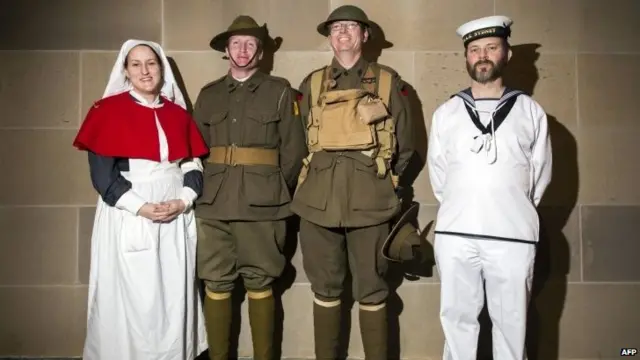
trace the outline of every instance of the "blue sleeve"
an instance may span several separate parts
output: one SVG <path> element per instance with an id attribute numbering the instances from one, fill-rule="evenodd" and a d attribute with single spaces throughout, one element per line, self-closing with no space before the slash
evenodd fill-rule
<path id="1" fill-rule="evenodd" d="M 185 186 L 191 188 L 197 195 L 199 198 L 202 194 L 203 190 L 203 173 L 198 170 L 192 170 L 185 173 L 183 182 Z"/>
<path id="2" fill-rule="evenodd" d="M 94 189 L 98 192 L 105 203 L 111 206 L 115 205 L 122 195 L 131 189 L 132 184 L 121 175 L 121 169 L 128 168 L 128 160 L 102 156 L 96 154 L 92 152 L 88 152 L 88 157 L 91 179 Z"/>

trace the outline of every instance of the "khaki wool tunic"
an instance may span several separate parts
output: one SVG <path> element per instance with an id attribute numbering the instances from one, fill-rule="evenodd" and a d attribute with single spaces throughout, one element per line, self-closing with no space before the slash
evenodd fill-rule
<path id="1" fill-rule="evenodd" d="M 196 215 L 201 218 L 228 221 L 266 221 L 283 219 L 293 214 L 290 210 L 291 192 L 296 183 L 303 159 L 307 154 L 304 132 L 296 101 L 297 93 L 285 79 L 274 77 L 258 71 L 244 82 L 240 82 L 227 75 L 207 85 L 202 89 L 194 107 L 194 118 L 209 147 L 231 146 L 268 149 L 276 149 L 279 153 L 279 166 L 267 165 L 230 165 L 205 162 L 203 196 L 197 200 Z"/>
<path id="2" fill-rule="evenodd" d="M 358 151 L 320 151 L 313 155 L 306 180 L 298 188 L 291 205 L 291 210 L 305 220 L 324 227 L 362 227 L 376 225 L 389 221 L 399 209 L 400 202 L 395 192 L 388 172 L 386 178 L 380 180 L 377 176 L 377 167 L 374 160 Z M 395 175 L 402 175 L 414 151 L 413 129 L 411 123 L 408 101 L 402 90 L 402 83 L 399 75 L 393 70 L 383 65 L 375 64 L 393 74 L 389 104 L 391 115 L 396 119 L 397 153 L 391 165 Z M 362 58 L 350 69 L 345 69 L 334 59 L 330 67 L 331 74 L 337 85 L 332 90 L 341 90 L 361 88 L 363 78 L 370 63 Z M 306 124 L 310 108 L 311 74 L 302 81 L 299 89 L 302 95 L 300 103 L 302 121 Z"/>

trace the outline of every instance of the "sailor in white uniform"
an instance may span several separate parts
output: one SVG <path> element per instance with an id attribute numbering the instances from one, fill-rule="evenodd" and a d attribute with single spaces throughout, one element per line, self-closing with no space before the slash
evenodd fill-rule
<path id="1" fill-rule="evenodd" d="M 457 28 L 457 34 L 463 39 L 467 70 L 472 80 L 471 87 L 461 91 L 437 108 L 433 115 L 429 138 L 428 167 L 432 189 L 440 205 L 435 230 L 435 252 L 437 267 L 441 280 L 441 305 L 440 316 L 445 338 L 443 360 L 475 360 L 479 330 L 478 317 L 484 303 L 483 282 L 485 287 L 489 312 L 493 325 L 493 360 L 526 360 L 525 347 L 526 320 L 537 244 L 539 237 L 539 219 L 536 209 L 551 179 L 552 154 L 546 113 L 539 104 L 523 92 L 505 87 L 501 75 L 512 55 L 508 41 L 512 20 L 503 16 L 491 16 L 469 22 Z"/>

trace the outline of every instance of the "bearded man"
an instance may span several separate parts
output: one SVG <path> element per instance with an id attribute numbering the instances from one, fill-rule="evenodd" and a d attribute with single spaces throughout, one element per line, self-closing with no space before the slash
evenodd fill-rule
<path id="1" fill-rule="evenodd" d="M 551 179 L 552 154 L 546 113 L 538 103 L 521 91 L 508 88 L 503 84 L 502 74 L 512 55 L 508 40 L 512 20 L 503 16 L 492 16 L 471 21 L 459 27 L 456 33 L 463 39 L 467 69 L 472 81 L 470 87 L 454 95 L 434 112 L 429 136 L 428 167 L 432 189 L 440 205 L 437 216 L 435 247 L 436 262 L 441 281 L 441 304 L 440 317 L 445 337 L 443 360 L 475 360 L 479 330 L 478 316 L 483 306 L 485 291 L 489 313 L 493 324 L 493 359 L 498 360 L 525 359 L 526 320 L 533 274 L 534 261 L 539 235 L 539 219 L 536 209 Z"/>

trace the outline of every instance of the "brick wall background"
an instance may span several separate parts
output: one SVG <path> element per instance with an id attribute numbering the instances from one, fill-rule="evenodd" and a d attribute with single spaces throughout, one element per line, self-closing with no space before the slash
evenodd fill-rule
<path id="1" fill-rule="evenodd" d="M 640 141 L 639 63 L 640 2 L 633 0 L 393 0 L 359 0 L 351 2 L 364 8 L 394 46 L 383 51 L 379 61 L 395 68 L 416 91 L 416 133 L 423 143 L 433 109 L 447 97 L 468 84 L 461 44 L 454 31 L 460 24 L 475 17 L 504 13 L 514 19 L 512 45 L 517 45 L 508 77 L 510 83 L 532 93 L 550 114 L 555 161 L 555 177 L 541 211 L 546 236 L 541 246 L 532 324 L 532 351 L 539 360 L 617 358 L 620 347 L 640 345 L 640 266 L 640 191 L 638 187 Z M 246 13 L 268 24 L 271 34 L 284 40 L 273 61 L 273 74 L 288 78 L 295 87 L 309 71 L 327 63 L 332 56 L 325 41 L 314 29 L 343 0 L 3 0 L 0 20 L 0 159 L 3 171 L 0 182 L 0 355 L 79 356 L 83 344 L 91 230 L 96 195 L 89 181 L 86 156 L 72 148 L 71 142 L 89 105 L 100 97 L 121 43 L 132 37 L 160 42 L 176 63 L 192 102 L 201 86 L 225 73 L 227 65 L 207 44 L 213 35 L 226 28 L 235 15 Z M 392 322 L 392 345 L 407 359 L 438 359 L 444 343 L 438 318 L 439 288 L 436 275 L 415 281 L 395 279 L 399 288 L 391 303 L 398 320 Z M 313 357 L 313 345 L 310 289 L 297 252 L 292 260 L 296 279 L 282 297 L 285 312 L 282 352 L 287 357 Z M 423 227 L 435 217 L 435 203 L 424 170 L 415 182 L 416 200 L 421 201 L 420 222 Z M 352 322 L 350 356 L 363 357 L 356 315 Z M 240 340 L 240 355 L 250 355 L 250 335 L 245 315 Z"/>

